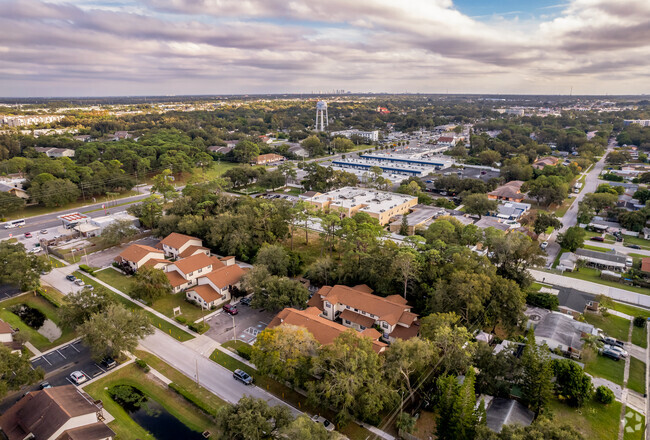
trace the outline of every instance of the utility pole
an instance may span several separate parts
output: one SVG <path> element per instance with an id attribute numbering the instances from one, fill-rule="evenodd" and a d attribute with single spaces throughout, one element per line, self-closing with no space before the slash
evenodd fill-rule
<path id="1" fill-rule="evenodd" d="M 195 363 L 196 379 L 196 383 L 198 387 L 199 385 L 199 375 L 198 364 L 198 360 L 199 359 L 195 358 Z"/>
<path id="2" fill-rule="evenodd" d="M 231 315 L 233 322 L 233 337 L 235 342 L 237 341 L 236 332 L 236 328 L 235 319 L 234 315 Z"/>

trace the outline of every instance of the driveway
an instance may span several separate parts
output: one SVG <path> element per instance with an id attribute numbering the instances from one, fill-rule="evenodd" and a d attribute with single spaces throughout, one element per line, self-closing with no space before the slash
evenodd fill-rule
<path id="1" fill-rule="evenodd" d="M 205 320 L 212 327 L 204 334 L 220 343 L 235 339 L 241 340 L 250 343 L 256 338 L 258 333 L 265 329 L 268 324 L 274 316 L 273 313 L 258 309 L 253 309 L 248 306 L 238 304 L 237 306 L 239 313 L 234 316 L 234 320 L 235 326 L 233 331 L 233 316 L 225 313 L 223 311 Z"/>
<path id="2" fill-rule="evenodd" d="M 66 276 L 72 273 L 78 269 L 78 265 L 71 265 L 52 269 L 47 275 L 41 275 L 41 280 L 43 283 L 51 286 L 65 295 L 71 292 L 76 292 L 82 289 L 83 287 L 78 286 L 73 282 L 67 280 Z"/>
<path id="3" fill-rule="evenodd" d="M 88 255 L 88 265 L 92 267 L 97 267 L 101 268 L 109 266 L 113 263 L 115 257 L 119 255 L 124 249 L 133 244 L 139 244 L 154 247 L 160 240 L 153 237 L 147 237 L 121 245 L 113 247 L 97 252 Z M 86 259 L 84 256 L 81 261 L 86 264 Z"/>

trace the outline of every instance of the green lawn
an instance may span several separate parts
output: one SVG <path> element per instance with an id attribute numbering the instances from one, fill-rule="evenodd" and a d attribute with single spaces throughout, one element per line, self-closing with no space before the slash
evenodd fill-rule
<path id="1" fill-rule="evenodd" d="M 161 318 L 145 310 L 145 312 L 154 326 L 169 334 L 180 341 L 186 341 L 195 337 L 191 334 L 180 329 L 176 326 Z M 74 275 L 84 280 L 85 283 L 92 285 L 96 288 L 104 289 L 118 302 L 122 304 L 127 308 L 133 310 L 138 309 L 136 308 L 142 309 L 141 305 L 111 291 L 93 280 L 89 278 L 80 271 L 76 271 Z M 111 271 L 121 276 L 117 271 L 111 270 Z M 97 273 L 100 274 L 108 270 Z"/>
<path id="2" fill-rule="evenodd" d="M 632 323 L 628 320 L 617 316 L 611 315 L 604 317 L 602 315 L 591 313 L 585 313 L 584 316 L 587 322 L 601 329 L 610 336 L 623 341 L 628 341 L 629 328 Z"/>
<path id="3" fill-rule="evenodd" d="M 238 163 L 228 162 L 222 161 L 217 162 L 213 162 L 211 167 L 202 172 L 202 170 L 197 168 L 194 173 L 199 176 L 204 176 L 206 180 L 212 180 L 223 175 L 226 171 L 241 164 Z"/>
<path id="4" fill-rule="evenodd" d="M 623 243 L 626 244 L 635 244 L 640 246 L 644 249 L 650 249 L 650 241 L 639 237 L 633 237 L 625 235 L 624 234 L 624 239 Z"/>
<path id="5" fill-rule="evenodd" d="M 633 326 L 632 337 L 631 342 L 636 345 L 643 348 L 647 348 L 647 327 L 640 328 L 640 327 Z"/>
<path id="6" fill-rule="evenodd" d="M 214 419 L 200 411 L 192 404 L 172 390 L 153 380 L 139 368 L 134 363 L 112 373 L 85 387 L 84 390 L 94 398 L 101 400 L 107 410 L 116 419 L 108 425 L 116 432 L 118 438 L 122 440 L 139 439 L 155 439 L 152 435 L 135 422 L 121 406 L 112 400 L 108 393 L 108 388 L 115 385 L 129 385 L 139 389 L 148 397 L 158 402 L 171 414 L 191 429 L 200 432 L 208 430 L 214 433 L 217 432 Z"/>
<path id="7" fill-rule="evenodd" d="M 630 357 L 630 368 L 628 380 L 627 387 L 641 394 L 645 394 L 646 385 L 645 381 L 646 373 L 646 364 L 640 360 L 634 357 Z"/>
<path id="8" fill-rule="evenodd" d="M 641 440 L 645 439 L 644 433 L 645 421 L 645 417 L 632 409 L 627 407 L 625 411 L 626 412 L 625 416 L 626 420 L 625 425 L 624 435 L 623 440 Z"/>
<path id="9" fill-rule="evenodd" d="M 650 317 L 650 310 L 641 308 L 639 307 L 633 306 L 623 303 L 612 301 L 613 304 L 612 309 L 626 314 L 633 317 L 642 316 L 646 318 Z"/>
<path id="10" fill-rule="evenodd" d="M 106 269 L 95 273 L 94 276 L 124 293 L 129 294 L 131 290 L 132 286 L 132 281 L 131 277 L 124 275 L 116 270 L 110 268 Z"/>
<path id="11" fill-rule="evenodd" d="M 609 252 L 610 250 L 610 249 L 597 246 L 589 245 L 590 244 L 586 244 L 582 246 L 582 248 L 599 252 Z"/>
<path id="12" fill-rule="evenodd" d="M 26 304 L 41 311 L 46 317 L 54 322 L 58 325 L 60 321 L 57 308 L 48 301 L 39 295 L 35 296 L 32 294 L 24 294 L 19 296 L 0 302 L 0 318 L 15 328 L 20 329 L 21 334 L 26 335 L 28 341 L 32 343 L 38 350 L 44 351 L 74 339 L 75 335 L 73 329 L 61 328 L 63 334 L 55 341 L 49 342 L 47 338 L 22 322 L 19 317 L 8 310 L 11 307 L 18 304 Z"/>
<path id="13" fill-rule="evenodd" d="M 627 285 L 619 282 L 601 279 L 599 270 L 585 267 L 573 272 L 564 272 L 563 276 L 579 279 L 626 290 L 646 295 L 650 295 L 650 289 Z"/>
<path id="14" fill-rule="evenodd" d="M 583 407 L 579 408 L 571 407 L 554 398 L 549 404 L 549 408 L 553 414 L 554 420 L 559 424 L 564 424 L 572 426 L 576 429 L 583 435 L 585 439 L 594 440 L 608 440 L 617 439 L 620 423 L 621 403 L 616 401 L 608 405 L 604 405 L 593 400 L 586 403 Z"/>
<path id="15" fill-rule="evenodd" d="M 625 363 L 623 360 L 617 361 L 600 355 L 596 355 L 593 361 L 589 362 L 585 365 L 585 372 L 589 373 L 589 374 L 607 379 L 619 385 L 623 385 Z"/>

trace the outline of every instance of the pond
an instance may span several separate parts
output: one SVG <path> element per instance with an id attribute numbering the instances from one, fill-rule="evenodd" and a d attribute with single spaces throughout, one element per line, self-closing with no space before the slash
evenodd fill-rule
<path id="1" fill-rule="evenodd" d="M 201 433 L 194 431 L 190 429 L 171 414 L 161 405 L 156 401 L 148 398 L 135 388 L 130 387 L 132 392 L 131 396 L 114 396 L 114 398 L 129 414 L 133 420 L 153 435 L 158 440 L 175 440 L 179 439 L 188 440 L 205 440 Z M 124 392 L 125 386 L 120 386 Z"/>

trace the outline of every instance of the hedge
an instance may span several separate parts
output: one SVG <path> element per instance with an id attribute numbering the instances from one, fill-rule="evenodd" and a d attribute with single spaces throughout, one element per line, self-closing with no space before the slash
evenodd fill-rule
<path id="1" fill-rule="evenodd" d="M 46 300 L 55 307 L 58 308 L 62 306 L 63 304 L 61 303 L 56 299 L 49 295 L 45 289 L 41 288 L 37 289 L 38 294 Z"/>
<path id="2" fill-rule="evenodd" d="M 246 344 L 247 345 L 239 345 L 236 349 L 237 353 L 243 358 L 247 360 L 251 359 L 252 348 L 250 345 Z"/>
<path id="3" fill-rule="evenodd" d="M 84 264 L 80 264 L 79 267 L 79 269 L 83 271 L 92 275 L 94 274 L 94 270 L 90 267 Z"/>
<path id="4" fill-rule="evenodd" d="M 145 361 L 141 359 L 136 359 L 135 364 L 142 369 L 145 373 L 150 371 L 150 368 L 146 362 L 147 361 Z"/>
<path id="5" fill-rule="evenodd" d="M 188 328 L 193 331 L 197 333 L 202 334 L 209 330 L 210 326 L 205 323 L 202 322 L 198 323 L 192 323 L 188 324 Z"/>
<path id="6" fill-rule="evenodd" d="M 179 385 L 172 382 L 167 386 L 173 390 L 198 408 L 205 413 L 214 417 L 216 417 L 216 409 L 212 408 L 205 403 L 190 392 L 186 390 Z"/>

